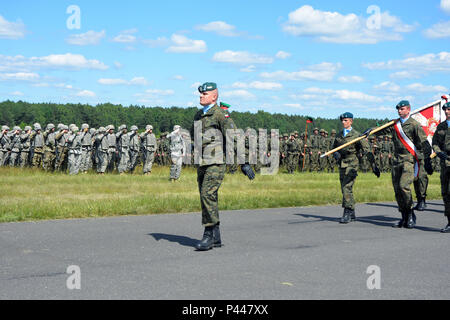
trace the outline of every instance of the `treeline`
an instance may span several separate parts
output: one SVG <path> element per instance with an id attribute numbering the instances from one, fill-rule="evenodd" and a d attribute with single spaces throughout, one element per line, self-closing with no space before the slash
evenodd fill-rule
<path id="1" fill-rule="evenodd" d="M 0 102 L 0 125 L 7 125 L 11 128 L 16 125 L 22 127 L 33 124 L 37 122 L 44 126 L 49 123 L 57 124 L 62 123 L 67 125 L 73 123 L 79 126 L 83 123 L 87 123 L 92 127 L 96 128 L 112 124 L 117 127 L 123 124 L 130 125 L 137 125 L 142 131 L 148 123 L 154 126 L 154 133 L 158 135 L 162 132 L 171 132 L 174 125 L 179 125 L 188 130 L 192 125 L 193 119 L 198 109 L 193 107 L 189 108 L 171 107 L 172 108 L 138 106 L 132 105 L 127 107 L 107 103 L 94 106 L 83 104 L 28 103 L 21 101 L 16 102 L 10 101 Z M 273 114 L 262 111 L 256 113 L 231 111 L 231 116 L 238 127 L 244 129 L 248 127 L 252 128 L 279 129 L 281 133 L 289 133 L 294 131 L 305 132 L 307 116 L 280 114 Z M 309 132 L 314 126 L 331 132 L 332 128 L 337 130 L 341 128 L 339 119 L 315 118 L 313 124 L 309 125 Z M 354 129 L 361 131 L 388 121 L 377 119 L 356 119 Z"/>

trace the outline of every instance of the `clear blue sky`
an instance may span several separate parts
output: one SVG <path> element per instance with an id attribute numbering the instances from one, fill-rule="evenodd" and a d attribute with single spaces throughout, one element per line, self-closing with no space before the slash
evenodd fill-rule
<path id="1" fill-rule="evenodd" d="M 268 1 L 211 1 L 207 3 L 183 1 L 83 1 L 39 1 L 17 0 L 3 3 L 0 9 L 0 100 L 22 100 L 31 102 L 86 103 L 93 104 L 107 102 L 151 106 L 198 106 L 197 86 L 202 82 L 213 81 L 219 85 L 221 101 L 230 103 L 236 111 L 264 111 L 332 118 L 348 111 L 359 117 L 395 117 L 395 106 L 400 100 L 409 99 L 414 109 L 436 100 L 443 94 L 449 94 L 450 52 L 450 0 L 414 1 Z M 66 11 L 72 4 L 80 9 L 79 19 Z M 73 23 L 80 21 L 79 29 L 68 28 L 67 20 Z"/>

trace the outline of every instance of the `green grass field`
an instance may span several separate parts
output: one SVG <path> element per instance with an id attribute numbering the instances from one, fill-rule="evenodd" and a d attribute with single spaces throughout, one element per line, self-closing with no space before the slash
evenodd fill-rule
<path id="1" fill-rule="evenodd" d="M 197 212 L 201 211 L 195 170 L 191 168 L 182 170 L 181 181 L 172 184 L 169 180 L 169 168 L 155 167 L 151 176 L 143 176 L 139 174 L 120 176 L 116 174 L 99 176 L 94 173 L 75 176 L 47 173 L 41 171 L 28 169 L 0 168 L 1 189 L 0 196 L 0 222 L 13 222 L 49 219 L 63 219 L 131 215 L 140 215 L 164 213 Z M 239 172 L 234 175 L 227 175 L 219 193 L 220 210 L 270 208 L 327 205 L 336 205 L 341 203 L 341 195 L 338 174 L 318 173 L 297 173 L 291 176 L 282 172 L 275 176 L 265 176 L 257 175 L 256 181 L 250 181 Z M 356 200 L 358 203 L 391 201 L 395 200 L 389 174 L 383 174 L 379 180 L 372 174 L 360 174 L 354 188 Z M 431 178 L 428 191 L 429 199 L 441 199 L 440 192 L 439 174 L 435 173 Z"/>

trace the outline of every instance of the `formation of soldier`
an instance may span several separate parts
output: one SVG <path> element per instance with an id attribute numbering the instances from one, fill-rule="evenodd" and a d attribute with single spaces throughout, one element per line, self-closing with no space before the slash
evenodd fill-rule
<path id="1" fill-rule="evenodd" d="M 2 126 L 0 137 L 0 166 L 41 168 L 46 171 L 55 171 L 68 172 L 72 175 L 80 173 L 86 173 L 90 170 L 95 170 L 98 174 L 103 174 L 117 170 L 118 174 L 132 173 L 140 163 L 143 167 L 143 174 L 147 175 L 151 174 L 153 162 L 159 165 L 170 165 L 170 143 L 167 132 L 162 133 L 160 138 L 156 138 L 151 125 L 147 125 L 144 132 L 138 134 L 138 127 L 134 125 L 129 128 L 125 125 L 120 126 L 116 131 L 113 125 L 97 128 L 92 128 L 87 124 L 82 124 L 81 131 L 74 123 L 68 126 L 63 124 L 48 124 L 43 131 L 40 123 L 35 123 L 33 127 L 27 126 L 23 129 L 15 125 L 12 130 L 6 126 Z"/>

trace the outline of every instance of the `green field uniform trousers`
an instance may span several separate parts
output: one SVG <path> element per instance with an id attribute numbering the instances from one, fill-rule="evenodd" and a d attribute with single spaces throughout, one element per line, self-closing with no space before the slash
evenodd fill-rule
<path id="1" fill-rule="evenodd" d="M 349 167 L 345 168 L 339 168 L 340 175 L 340 179 L 341 189 L 343 197 L 342 206 L 343 208 L 348 209 L 355 210 L 355 202 L 353 192 L 353 187 L 356 179 L 358 175 L 356 167 Z"/>
<path id="2" fill-rule="evenodd" d="M 203 226 L 208 227 L 217 225 L 220 221 L 219 219 L 218 196 L 218 191 L 224 179 L 226 169 L 226 165 L 210 165 L 208 166 L 200 166 L 197 170 L 197 179 L 200 195 L 202 211 L 202 222 Z"/>
<path id="3" fill-rule="evenodd" d="M 392 170 L 392 182 L 395 194 L 396 199 L 400 212 L 408 212 L 412 209 L 413 205 L 413 200 L 412 196 L 411 187 L 414 181 L 414 164 L 410 162 L 404 162 L 400 163 L 394 162 Z"/>

